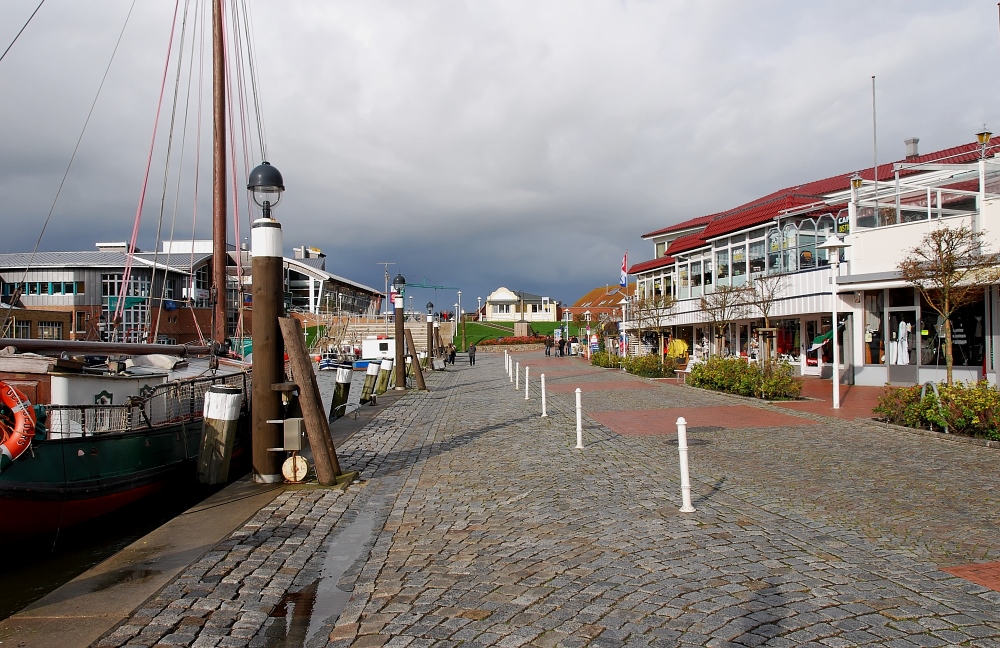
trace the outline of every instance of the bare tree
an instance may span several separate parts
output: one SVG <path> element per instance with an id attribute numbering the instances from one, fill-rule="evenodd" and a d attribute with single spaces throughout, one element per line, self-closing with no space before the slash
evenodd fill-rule
<path id="1" fill-rule="evenodd" d="M 969 226 L 955 227 L 942 227 L 926 234 L 919 245 L 907 251 L 897 267 L 902 278 L 916 287 L 927 302 L 944 320 L 946 365 L 946 379 L 949 386 L 953 384 L 952 316 L 957 309 L 980 299 L 986 287 L 1000 281 L 1000 253 L 983 251 L 984 231 L 974 232 Z"/>
<path id="2" fill-rule="evenodd" d="M 745 288 L 743 293 L 748 307 L 748 312 L 758 312 L 763 319 L 766 328 L 770 328 L 770 315 L 774 305 L 787 284 L 787 274 L 763 274 L 755 278 L 751 279 Z"/>
<path id="3" fill-rule="evenodd" d="M 675 300 L 671 295 L 654 295 L 650 296 L 634 296 L 630 306 L 631 318 L 636 327 L 639 344 L 641 345 L 643 330 L 657 329 L 660 346 L 662 363 L 662 320 L 674 308 Z"/>
<path id="4" fill-rule="evenodd" d="M 749 306 L 747 302 L 747 288 L 721 285 L 715 287 L 714 291 L 706 294 L 700 299 L 700 307 L 707 321 L 712 327 L 715 340 L 714 353 L 721 354 L 722 349 L 722 342 L 724 331 L 735 321 L 744 317 L 749 310 Z"/>

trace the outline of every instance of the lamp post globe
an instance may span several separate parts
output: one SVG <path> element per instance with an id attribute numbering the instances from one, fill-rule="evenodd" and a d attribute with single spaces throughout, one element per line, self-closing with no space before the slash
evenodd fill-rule
<path id="1" fill-rule="evenodd" d="M 281 173 L 266 161 L 264 161 L 252 170 L 249 176 L 247 189 L 251 192 L 254 202 L 262 209 L 264 218 L 271 218 L 270 211 L 277 206 L 285 189 Z"/>

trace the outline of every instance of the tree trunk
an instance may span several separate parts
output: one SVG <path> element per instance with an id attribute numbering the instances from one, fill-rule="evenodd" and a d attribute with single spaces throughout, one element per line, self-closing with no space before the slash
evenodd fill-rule
<path id="1" fill-rule="evenodd" d="M 950 317 L 946 318 L 944 323 L 945 329 L 945 336 L 946 373 L 946 383 L 949 387 L 953 385 L 953 363 L 952 340 L 952 330 Z"/>

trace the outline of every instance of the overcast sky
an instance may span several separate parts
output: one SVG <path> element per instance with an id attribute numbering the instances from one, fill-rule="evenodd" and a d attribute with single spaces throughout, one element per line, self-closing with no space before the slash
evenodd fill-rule
<path id="1" fill-rule="evenodd" d="M 327 253 L 327 270 L 382 289 L 384 261 L 409 279 L 462 289 L 465 310 L 500 285 L 571 302 L 596 285 L 617 284 L 622 255 L 628 248 L 630 265 L 654 255 L 641 234 L 696 216 L 720 211 L 783 187 L 872 166 L 872 78 L 875 74 L 879 162 L 902 158 L 905 137 L 918 136 L 923 153 L 971 141 L 984 122 L 1000 129 L 995 71 L 1000 63 L 1000 38 L 996 1 L 674 2 L 504 0 L 448 1 L 251 0 L 263 120 L 270 162 L 282 171 L 288 191 L 274 215 L 283 223 L 286 250 L 307 243 Z M 38 238 L 131 4 L 129 0 L 48 0 L 0 64 L 0 212 L 2 252 L 30 251 Z M 126 240 L 131 236 L 164 68 L 174 3 L 163 0 L 136 4 L 40 250 L 92 249 L 96 241 Z M 138 239 L 141 249 L 154 247 L 163 184 L 166 135 L 160 134 Z M 39 1 L 3 0 L 0 4 L 0 51 L 6 49 Z M 172 227 L 170 205 L 159 238 L 191 238 L 193 200 L 183 199 Z M 415 303 L 450 309 L 457 296 L 452 289 L 413 291 Z M 202 186 L 196 233 L 207 237 L 210 191 Z M 175 69 L 171 66 L 161 124 L 169 123 Z M 192 166 L 194 145 L 189 143 L 183 159 Z M 177 137 L 171 157 L 182 159 Z M 212 164 L 204 154 L 202 176 Z M 170 179 L 167 205 L 176 192 Z"/>

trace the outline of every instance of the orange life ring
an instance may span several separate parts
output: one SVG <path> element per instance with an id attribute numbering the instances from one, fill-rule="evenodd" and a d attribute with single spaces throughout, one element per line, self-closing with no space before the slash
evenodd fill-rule
<path id="1" fill-rule="evenodd" d="M 14 425 L 10 425 L 10 420 L 7 416 L 0 418 L 0 435 L 2 439 L 0 443 L 0 472 L 20 456 L 29 446 L 35 434 L 36 414 L 30 402 L 25 395 L 16 388 L 4 382 L 0 382 L 0 403 L 10 410 Z"/>

